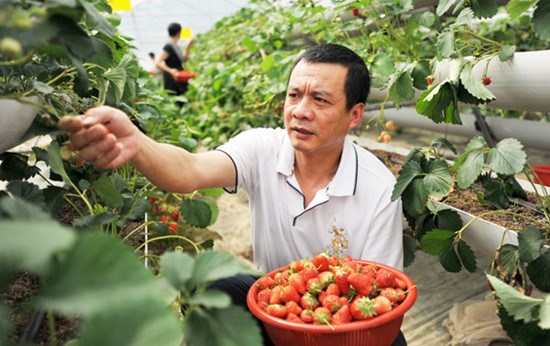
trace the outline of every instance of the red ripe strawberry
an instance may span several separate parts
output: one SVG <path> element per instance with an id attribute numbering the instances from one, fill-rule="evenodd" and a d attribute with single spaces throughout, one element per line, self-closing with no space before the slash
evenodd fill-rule
<path id="1" fill-rule="evenodd" d="M 282 290 L 281 297 L 282 302 L 291 302 L 289 301 L 299 302 L 301 297 L 297 290 L 292 286 L 284 286 Z"/>
<path id="2" fill-rule="evenodd" d="M 372 304 L 374 310 L 376 314 L 377 315 L 381 315 L 388 312 L 392 310 L 392 305 L 390 301 L 387 297 L 381 296 L 379 295 L 373 299 Z"/>
<path id="3" fill-rule="evenodd" d="M 323 307 L 317 307 L 313 312 L 313 316 L 314 324 L 325 324 L 330 325 L 332 318 L 332 313 L 327 308 Z"/>
<path id="4" fill-rule="evenodd" d="M 327 294 L 332 295 L 340 296 L 341 294 L 340 290 L 337 284 L 335 283 L 330 283 L 326 288 L 326 290 L 325 290 Z"/>
<path id="5" fill-rule="evenodd" d="M 398 288 L 396 290 L 398 296 L 398 300 L 396 301 L 401 302 L 406 298 L 406 294 L 405 290 Z"/>
<path id="6" fill-rule="evenodd" d="M 300 306 L 304 309 L 314 309 L 320 305 L 320 304 L 316 297 L 312 294 L 308 292 L 306 292 L 300 299 Z"/>
<path id="7" fill-rule="evenodd" d="M 305 266 L 300 273 L 305 283 L 306 281 L 306 284 L 308 280 L 313 278 L 317 277 L 318 273 L 318 271 L 312 266 L 314 265 L 308 265 L 310 266 Z"/>
<path id="8" fill-rule="evenodd" d="M 359 16 L 359 10 L 356 8 L 354 8 L 350 11 L 352 11 L 352 15 L 355 16 Z"/>
<path id="9" fill-rule="evenodd" d="M 258 292 L 257 295 L 256 299 L 258 304 L 261 308 L 266 308 L 270 301 L 272 292 L 271 289 L 267 288 L 269 289 L 265 289 Z"/>
<path id="10" fill-rule="evenodd" d="M 326 308 L 332 313 L 336 312 L 341 306 L 339 296 L 333 295 L 326 295 L 322 301 L 321 302 L 322 306 Z"/>
<path id="11" fill-rule="evenodd" d="M 405 291 L 407 290 L 407 286 L 405 282 L 402 280 L 398 278 L 396 278 L 395 281 L 396 281 L 396 285 L 395 287 L 399 289 L 405 290 Z"/>
<path id="12" fill-rule="evenodd" d="M 281 296 L 282 294 L 283 286 L 276 285 L 278 286 L 273 287 L 272 292 L 269 303 L 272 304 L 281 304 L 282 302 Z"/>
<path id="13" fill-rule="evenodd" d="M 179 218 L 179 212 L 177 211 L 173 211 L 171 214 L 171 219 L 175 222 L 177 222 Z"/>
<path id="14" fill-rule="evenodd" d="M 486 86 L 490 85 L 492 81 L 490 77 L 488 76 L 484 76 L 482 80 L 483 84 Z"/>
<path id="15" fill-rule="evenodd" d="M 349 305 L 344 305 L 340 307 L 340 309 L 333 314 L 332 323 L 333 325 L 348 323 L 352 321 L 351 315 L 350 313 L 350 309 Z"/>
<path id="16" fill-rule="evenodd" d="M 172 233 L 177 233 L 177 224 L 173 223 L 172 223 L 170 224 L 169 225 L 169 231 Z"/>
<path id="17" fill-rule="evenodd" d="M 399 295 L 396 289 L 392 287 L 384 287 L 386 288 L 382 288 L 379 294 L 379 296 L 383 296 L 389 299 L 392 304 L 398 303 L 399 301 Z"/>
<path id="18" fill-rule="evenodd" d="M 396 287 L 396 277 L 395 273 L 387 269 L 383 268 L 382 268 L 377 271 L 375 279 L 378 286 L 378 287 L 382 288 L 387 287 Z"/>
<path id="19" fill-rule="evenodd" d="M 348 277 L 348 283 L 361 295 L 365 296 L 369 296 L 373 288 L 373 280 L 368 274 L 364 273 L 351 273 Z"/>
<path id="20" fill-rule="evenodd" d="M 269 315 L 277 317 L 282 318 L 284 319 L 287 315 L 287 311 L 286 307 L 280 304 L 271 304 L 267 306 L 266 311 Z"/>
<path id="21" fill-rule="evenodd" d="M 286 320 L 290 322 L 299 323 L 303 324 L 304 323 L 300 318 L 299 316 L 293 313 L 288 313 L 286 317 Z"/>
<path id="22" fill-rule="evenodd" d="M 351 272 L 351 270 L 343 267 L 339 267 L 339 268 L 335 270 L 335 275 L 334 279 L 335 283 L 338 287 L 341 293 L 342 294 L 346 294 L 349 292 L 350 286 L 348 282 L 348 277 Z"/>
<path id="23" fill-rule="evenodd" d="M 435 79 L 433 75 L 430 75 L 426 77 L 426 81 L 428 85 L 432 85 L 434 83 Z"/>
<path id="24" fill-rule="evenodd" d="M 369 319 L 376 315 L 373 306 L 373 301 L 369 298 L 365 296 L 358 296 L 353 299 L 350 305 L 350 314 L 354 320 L 364 320 Z"/>
<path id="25" fill-rule="evenodd" d="M 258 290 L 262 290 L 266 288 L 273 288 L 276 284 L 273 278 L 269 276 L 263 276 L 257 281 L 256 285 L 258 288 Z"/>
<path id="26" fill-rule="evenodd" d="M 296 261 L 292 261 L 289 265 L 289 270 L 295 273 L 300 272 L 303 270 L 304 266 L 303 262 L 299 260 L 294 260 Z"/>
<path id="27" fill-rule="evenodd" d="M 160 218 L 160 221 L 164 223 L 167 223 L 168 221 L 168 219 L 166 215 L 162 215 Z"/>
<path id="28" fill-rule="evenodd" d="M 326 254 L 322 253 L 323 254 L 316 255 L 311 261 L 319 273 L 326 271 L 329 267 L 329 262 L 328 258 Z"/>
<path id="29" fill-rule="evenodd" d="M 306 284 L 306 291 L 312 294 L 316 294 L 320 293 L 323 289 L 323 285 L 321 283 L 318 278 L 311 278 L 313 279 L 309 279 Z"/>
<path id="30" fill-rule="evenodd" d="M 305 323 L 313 323 L 313 311 L 310 309 L 304 309 L 300 315 L 300 319 Z"/>
<path id="31" fill-rule="evenodd" d="M 287 279 L 288 281 L 289 272 L 287 271 L 280 271 L 282 272 L 278 272 L 274 275 L 274 279 L 277 284 L 282 285 L 287 285 L 288 283 Z"/>
<path id="32" fill-rule="evenodd" d="M 337 256 L 333 255 L 329 256 L 328 257 L 329 267 L 333 266 L 337 266 L 339 264 L 339 260 Z"/>
<path id="33" fill-rule="evenodd" d="M 289 276 L 288 281 L 289 285 L 293 287 L 297 290 L 299 294 L 303 295 L 306 291 L 306 283 L 300 273 L 294 273 Z"/>
<path id="34" fill-rule="evenodd" d="M 290 301 L 285 304 L 285 305 L 287 309 L 288 313 L 292 313 L 296 315 L 300 315 L 303 310 L 298 304 L 298 303 L 294 301 Z"/>

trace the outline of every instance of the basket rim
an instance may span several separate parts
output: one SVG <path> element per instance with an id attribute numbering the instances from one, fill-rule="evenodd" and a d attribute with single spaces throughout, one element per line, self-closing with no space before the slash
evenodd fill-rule
<path id="1" fill-rule="evenodd" d="M 412 307 L 416 300 L 417 296 L 417 289 L 411 278 L 403 272 L 393 267 L 378 262 L 366 260 L 354 260 L 352 261 L 364 264 L 374 264 L 382 268 L 388 269 L 396 274 L 398 278 L 404 281 L 407 286 L 407 294 L 405 300 L 394 309 L 389 312 L 371 319 L 360 321 L 355 321 L 348 323 L 329 326 L 325 325 L 301 324 L 289 321 L 269 315 L 263 309 L 259 308 L 255 299 L 257 292 L 257 280 L 250 288 L 247 295 L 247 304 L 249 309 L 253 315 L 265 323 L 270 325 L 301 332 L 334 334 L 335 333 L 343 333 L 355 331 L 363 329 L 373 329 L 387 324 L 391 324 L 391 322 L 401 320 L 405 313 Z M 273 276 L 279 271 L 288 269 L 288 265 L 271 271 L 267 275 Z"/>

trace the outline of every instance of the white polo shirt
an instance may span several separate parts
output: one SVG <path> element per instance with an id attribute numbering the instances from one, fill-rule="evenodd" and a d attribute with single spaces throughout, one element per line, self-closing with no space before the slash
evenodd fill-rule
<path id="1" fill-rule="evenodd" d="M 319 190 L 309 206 L 304 207 L 304 197 L 293 172 L 294 162 L 294 152 L 285 130 L 260 128 L 245 131 L 218 148 L 229 156 L 235 164 L 237 175 L 235 186 L 225 190 L 234 194 L 239 187 L 245 189 L 249 196 L 251 212 L 251 236 L 255 263 L 259 270 L 268 272 L 298 259 L 311 258 L 318 253 L 332 249 L 331 243 L 334 238 L 333 227 L 343 231 L 343 239 L 348 241 L 348 248 L 340 255 L 350 255 L 355 258 L 380 262 L 403 270 L 402 230 L 403 226 L 401 200 L 391 202 L 391 196 L 396 178 L 379 159 L 365 149 L 346 140 L 339 167 L 333 179 L 325 189 Z"/>

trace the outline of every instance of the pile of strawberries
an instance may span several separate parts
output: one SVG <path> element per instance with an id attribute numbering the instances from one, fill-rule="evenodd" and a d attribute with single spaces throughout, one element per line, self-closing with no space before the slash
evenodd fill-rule
<path id="1" fill-rule="evenodd" d="M 297 323 L 324 324 L 330 326 L 375 318 L 392 310 L 405 299 L 407 292 L 406 284 L 394 272 L 373 263 L 367 262 L 353 261 L 350 256 L 339 257 L 321 253 L 310 259 L 305 259 L 294 261 L 283 270 L 278 271 L 272 276 L 268 275 L 262 276 L 255 284 L 257 288 L 257 294 L 256 299 L 258 306 L 270 315 Z"/>

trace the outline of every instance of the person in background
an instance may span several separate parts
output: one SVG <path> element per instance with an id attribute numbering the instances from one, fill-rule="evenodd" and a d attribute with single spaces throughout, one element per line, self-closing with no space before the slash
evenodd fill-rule
<path id="1" fill-rule="evenodd" d="M 185 93 L 188 87 L 188 83 L 175 81 L 178 72 L 184 69 L 184 63 L 188 58 L 190 49 L 193 41 L 190 41 L 183 52 L 178 44 L 180 40 L 182 28 L 180 24 L 176 23 L 171 23 L 168 27 L 169 41 L 164 46 L 161 52 L 156 59 L 156 65 L 163 73 L 163 83 L 164 89 L 171 91 L 177 95 L 181 95 Z"/>
<path id="2" fill-rule="evenodd" d="M 58 123 L 61 128 L 69 133 L 70 139 L 82 158 L 101 168 L 115 168 L 129 161 L 152 182 L 164 190 L 187 193 L 203 188 L 223 187 L 229 194 L 243 188 L 248 194 L 251 211 L 251 228 L 254 262 L 259 270 L 266 273 L 299 259 L 310 258 L 329 249 L 338 232 L 345 237 L 342 242 L 347 244 L 340 255 L 349 255 L 353 258 L 380 262 L 402 270 L 403 266 L 402 219 L 401 200 L 391 200 L 395 177 L 377 157 L 364 148 L 353 143 L 348 138 L 349 131 L 361 123 L 370 87 L 370 75 L 364 60 L 349 48 L 334 44 L 322 44 L 306 50 L 296 61 L 287 83 L 287 90 L 283 113 L 284 128 L 255 128 L 242 132 L 215 150 L 198 153 L 191 153 L 179 147 L 156 142 L 139 131 L 122 111 L 108 107 L 92 108 L 83 115 L 63 117 Z M 234 303 L 246 307 L 246 293 L 258 277 L 242 275 L 217 282 L 211 287 L 229 293 Z M 392 345 L 407 345 L 401 332 Z M 271 344 L 269 338 L 264 334 L 265 345 Z"/>
<path id="3" fill-rule="evenodd" d="M 156 57 L 154 52 L 149 52 L 148 55 L 149 59 L 145 64 L 145 69 L 150 76 L 155 77 L 159 76 L 161 71 L 157 68 L 156 63 Z"/>

